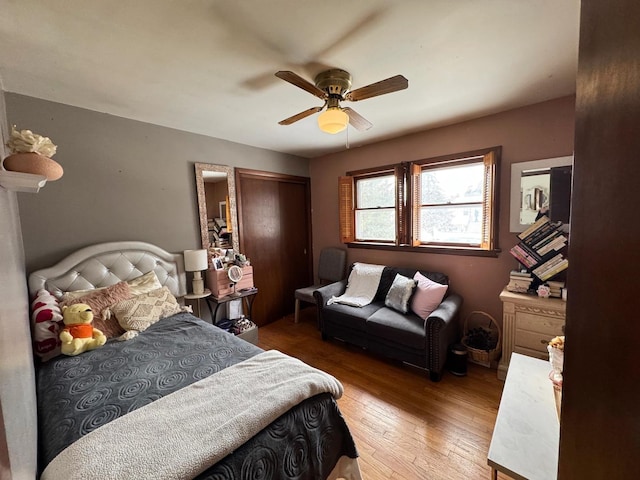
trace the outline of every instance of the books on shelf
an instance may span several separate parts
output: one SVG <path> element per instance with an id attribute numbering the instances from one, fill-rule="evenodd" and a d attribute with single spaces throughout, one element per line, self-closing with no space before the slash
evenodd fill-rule
<path id="1" fill-rule="evenodd" d="M 515 246 L 511 248 L 510 253 L 523 265 L 528 268 L 536 264 L 536 261 L 525 253 L 519 245 L 515 245 Z"/>
<path id="2" fill-rule="evenodd" d="M 567 268 L 568 268 L 568 259 L 564 259 L 556 265 L 537 276 L 543 281 L 545 281 L 551 278 Z"/>
<path id="3" fill-rule="evenodd" d="M 562 290 L 565 286 L 565 282 L 559 281 L 548 281 L 546 282 L 550 289 L 550 296 L 554 297 L 561 298 L 562 294 Z"/>
<path id="4" fill-rule="evenodd" d="M 562 250 L 567 244 L 568 239 L 559 229 L 560 224 L 551 222 L 548 217 L 544 216 L 518 235 L 519 242 L 509 252 L 527 269 L 540 280 L 545 281 L 556 275 L 568 267 L 568 260 L 564 257 Z"/>
<path id="5" fill-rule="evenodd" d="M 539 277 L 543 273 L 552 268 L 563 260 L 563 257 L 561 253 L 558 254 L 543 263 L 541 263 L 536 267 L 532 270 L 533 274 Z"/>
<path id="6" fill-rule="evenodd" d="M 509 283 L 506 288 L 509 291 L 519 293 L 527 293 L 531 285 L 533 278 L 531 274 L 527 272 L 515 271 L 510 272 L 510 279 Z"/>
<path id="7" fill-rule="evenodd" d="M 567 241 L 566 237 L 563 235 L 559 235 L 554 238 L 549 242 L 539 247 L 538 251 L 542 256 L 552 251 L 558 251 L 562 249 L 566 245 Z"/>
<path id="8" fill-rule="evenodd" d="M 208 230 L 209 234 L 209 240 L 211 244 L 216 247 L 223 248 L 231 248 L 230 235 L 227 228 L 226 221 L 221 218 L 209 218 L 207 221 Z"/>
<path id="9" fill-rule="evenodd" d="M 544 225 L 549 222 L 549 218 L 547 216 L 543 216 L 518 235 L 519 240 L 523 240 L 528 237 Z"/>

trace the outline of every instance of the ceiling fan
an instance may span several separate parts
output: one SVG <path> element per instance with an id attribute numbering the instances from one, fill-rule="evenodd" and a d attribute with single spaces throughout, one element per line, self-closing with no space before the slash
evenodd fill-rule
<path id="1" fill-rule="evenodd" d="M 323 106 L 313 107 L 283 120 L 278 123 L 282 125 L 289 125 L 306 117 L 326 109 L 318 118 L 319 128 L 325 132 L 334 134 L 346 129 L 348 122 L 355 128 L 362 131 L 371 128 L 372 124 L 350 107 L 340 107 L 340 101 L 358 101 L 408 88 L 408 81 L 403 75 L 397 75 L 375 83 L 351 91 L 352 79 L 348 72 L 341 69 L 330 69 L 320 73 L 316 76 L 313 84 L 291 71 L 278 71 L 275 75 L 279 78 L 288 82 L 312 94 L 325 101 Z"/>

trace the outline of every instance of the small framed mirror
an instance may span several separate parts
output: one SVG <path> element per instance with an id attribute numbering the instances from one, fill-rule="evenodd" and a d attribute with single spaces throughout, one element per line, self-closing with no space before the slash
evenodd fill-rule
<path id="1" fill-rule="evenodd" d="M 510 232 L 522 232 L 530 225 L 534 223 L 539 214 L 546 214 L 553 222 L 562 221 L 564 231 L 568 229 L 570 214 L 572 174 L 573 156 L 566 156 L 511 164 L 510 224 Z"/>
<path id="2" fill-rule="evenodd" d="M 234 171 L 233 167 L 203 163 L 195 163 L 196 186 L 202 243 L 202 248 L 217 247 L 231 249 L 238 252 L 238 224 L 236 206 L 236 195 Z"/>

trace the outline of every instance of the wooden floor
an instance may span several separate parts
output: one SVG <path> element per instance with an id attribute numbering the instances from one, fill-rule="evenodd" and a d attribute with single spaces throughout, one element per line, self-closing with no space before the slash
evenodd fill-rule
<path id="1" fill-rule="evenodd" d="M 468 376 L 458 377 L 446 372 L 439 383 L 431 382 L 423 371 L 381 358 L 335 340 L 323 342 L 316 327 L 315 307 L 301 310 L 300 322 L 295 324 L 292 315 L 259 328 L 259 346 L 265 349 L 276 349 L 300 359 L 335 376 L 342 382 L 345 392 L 338 404 L 354 437 L 360 456 L 359 461 L 363 478 L 368 480 L 385 479 L 489 479 L 491 474 L 486 459 L 503 385 L 496 377 L 496 371 L 469 363 Z"/>

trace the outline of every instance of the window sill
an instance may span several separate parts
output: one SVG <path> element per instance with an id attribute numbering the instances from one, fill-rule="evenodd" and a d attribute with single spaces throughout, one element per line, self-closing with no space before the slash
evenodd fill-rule
<path id="1" fill-rule="evenodd" d="M 348 248 L 354 248 L 382 250 L 414 252 L 438 254 L 459 255 L 466 256 L 489 257 L 497 258 L 501 250 L 498 248 L 491 250 L 486 250 L 470 247 L 456 247 L 434 246 L 428 246 L 424 245 L 418 246 L 402 245 L 368 242 L 352 242 L 347 244 Z"/>

